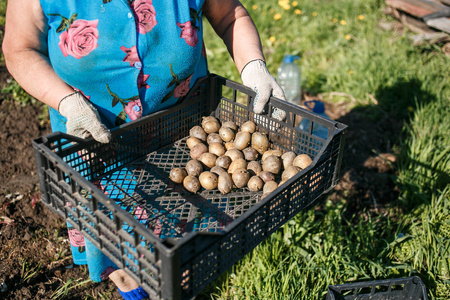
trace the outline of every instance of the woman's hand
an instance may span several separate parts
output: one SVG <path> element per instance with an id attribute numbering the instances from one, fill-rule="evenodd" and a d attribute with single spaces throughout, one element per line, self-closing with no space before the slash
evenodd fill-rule
<path id="1" fill-rule="evenodd" d="M 75 92 L 62 99 L 59 104 L 59 111 L 62 116 L 66 117 L 67 121 L 66 125 L 67 133 L 82 138 L 87 138 L 91 136 L 96 140 L 102 143 L 106 143 L 110 142 L 111 138 L 110 132 L 105 125 L 101 123 L 99 115 L 96 108 L 79 92 Z"/>

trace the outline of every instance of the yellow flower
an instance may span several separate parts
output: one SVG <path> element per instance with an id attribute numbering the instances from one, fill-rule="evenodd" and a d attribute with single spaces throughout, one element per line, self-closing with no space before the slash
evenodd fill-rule
<path id="1" fill-rule="evenodd" d="M 257 10 L 258 8 L 258 6 L 257 5 L 253 5 L 252 8 L 253 10 Z"/>
<path id="2" fill-rule="evenodd" d="M 313 17 L 317 16 L 317 12 L 312 12 L 312 16 L 315 16 Z"/>
<path id="3" fill-rule="evenodd" d="M 273 43 L 275 43 L 276 39 L 274 36 L 270 36 L 272 37 L 269 37 L 269 41 Z"/>
<path id="4" fill-rule="evenodd" d="M 364 20 L 365 16 L 364 18 L 364 15 L 358 15 L 357 19 L 358 17 L 358 20 Z"/>
<path id="5" fill-rule="evenodd" d="M 276 13 L 273 18 L 275 19 L 273 20 L 278 20 L 282 18 L 282 15 L 280 13 Z"/>
<path id="6" fill-rule="evenodd" d="M 302 10 L 298 9 L 295 9 L 294 12 L 295 14 L 300 15 L 303 13 Z"/>
<path id="7" fill-rule="evenodd" d="M 345 25 L 348 23 L 344 20 L 341 20 L 340 23 L 341 25 Z"/>
<path id="8" fill-rule="evenodd" d="M 288 10 L 292 7 L 289 4 L 289 0 L 279 0 L 278 3 L 278 5 L 282 7 L 286 10 Z"/>
<path id="9" fill-rule="evenodd" d="M 269 11 L 270 13 L 274 13 L 274 9 L 272 7 Z"/>
<path id="10" fill-rule="evenodd" d="M 338 19 L 334 18 L 333 17 L 333 22 L 336 23 L 338 22 Z"/>
<path id="11" fill-rule="evenodd" d="M 345 37 L 348 41 L 349 40 L 351 39 L 351 36 L 348 34 L 346 34 Z"/>
<path id="12" fill-rule="evenodd" d="M 297 1 L 293 1 L 292 4 L 293 7 L 295 7 L 299 4 L 298 3 Z"/>
<path id="13" fill-rule="evenodd" d="M 348 71 L 349 74 L 353 74 L 353 71 L 351 70 Z"/>

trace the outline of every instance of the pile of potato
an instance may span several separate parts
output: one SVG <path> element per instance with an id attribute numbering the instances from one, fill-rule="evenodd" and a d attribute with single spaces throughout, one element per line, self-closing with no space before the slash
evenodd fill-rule
<path id="1" fill-rule="evenodd" d="M 269 140 L 265 134 L 256 131 L 256 124 L 251 121 L 244 122 L 239 128 L 234 122 L 228 121 L 222 123 L 214 116 L 203 117 L 201 126 L 194 126 L 190 131 L 190 135 L 186 142 L 187 146 L 190 150 L 191 159 L 184 167 L 174 168 L 170 171 L 170 179 L 177 184 L 182 184 L 189 192 L 196 193 L 202 189 L 213 190 L 217 189 L 224 194 L 230 193 L 234 188 L 242 188 L 246 187 L 251 191 L 263 191 L 263 198 L 280 185 L 311 164 L 312 158 L 305 154 L 296 155 L 293 151 L 284 152 L 277 150 L 269 150 Z"/>

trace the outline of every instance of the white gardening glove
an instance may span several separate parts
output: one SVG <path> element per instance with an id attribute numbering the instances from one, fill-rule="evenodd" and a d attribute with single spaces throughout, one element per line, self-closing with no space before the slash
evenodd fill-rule
<path id="1" fill-rule="evenodd" d="M 256 94 L 253 110 L 255 113 L 260 114 L 263 112 L 265 106 L 269 100 L 270 96 L 273 96 L 280 99 L 285 100 L 284 92 L 270 73 L 266 67 L 265 62 L 261 60 L 252 60 L 243 69 L 241 73 L 241 78 L 244 85 L 254 90 Z M 279 120 L 284 120 L 286 114 L 282 109 L 275 108 L 271 116 Z"/>
<path id="2" fill-rule="evenodd" d="M 111 139 L 111 133 L 105 125 L 101 123 L 99 115 L 96 108 L 79 92 L 76 92 L 65 97 L 60 101 L 58 110 L 60 114 L 67 119 L 66 128 L 68 134 L 85 139 L 91 136 L 100 143 L 108 143 Z"/>

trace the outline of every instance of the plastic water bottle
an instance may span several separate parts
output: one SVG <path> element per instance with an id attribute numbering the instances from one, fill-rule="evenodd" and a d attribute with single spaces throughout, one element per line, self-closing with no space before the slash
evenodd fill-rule
<path id="1" fill-rule="evenodd" d="M 283 62 L 278 69 L 277 74 L 277 79 L 284 92 L 287 101 L 298 105 L 300 104 L 301 96 L 301 76 L 300 69 L 294 61 L 300 57 L 291 55 L 285 55 Z"/>
<path id="2" fill-rule="evenodd" d="M 309 108 L 315 113 L 325 118 L 330 119 L 330 117 L 329 116 L 325 114 L 325 108 L 324 103 L 318 100 L 311 100 L 309 101 L 305 101 L 304 105 Z M 327 139 L 328 133 L 328 128 L 320 124 L 316 123 L 314 123 L 312 133 L 313 134 L 324 139 Z M 299 125 L 299 128 L 304 131 L 309 132 L 310 120 L 306 118 L 304 118 Z"/>

